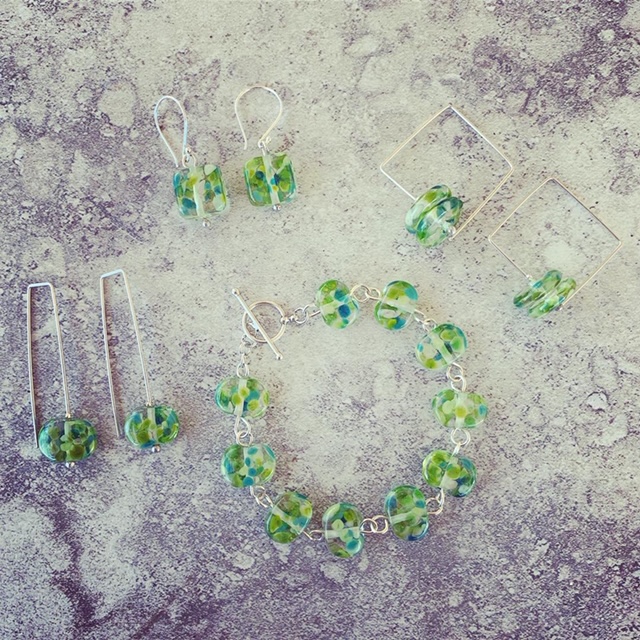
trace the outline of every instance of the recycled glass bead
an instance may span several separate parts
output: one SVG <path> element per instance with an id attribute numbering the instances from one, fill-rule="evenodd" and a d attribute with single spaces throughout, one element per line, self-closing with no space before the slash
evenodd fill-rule
<path id="1" fill-rule="evenodd" d="M 530 285 L 513 298 L 515 306 L 526 308 L 530 317 L 540 317 L 560 307 L 576 288 L 576 283 L 574 279 L 570 278 L 562 278 L 562 274 L 557 270 L 551 270 L 545 274 L 543 278 Z"/>
<path id="2" fill-rule="evenodd" d="M 432 407 L 437 418 L 444 427 L 451 428 L 475 428 L 486 419 L 488 408 L 483 397 L 478 394 L 451 389 L 443 389 L 432 399 Z"/>
<path id="3" fill-rule="evenodd" d="M 278 209 L 280 204 L 291 201 L 295 196 L 297 187 L 292 164 L 286 153 L 276 154 L 265 152 L 262 156 L 254 157 L 245 164 L 244 172 L 249 201 L 256 206 L 272 206 Z"/>
<path id="4" fill-rule="evenodd" d="M 188 219 L 207 219 L 228 209 L 228 199 L 224 182 L 219 167 L 212 164 L 206 164 L 185 168 L 175 172 L 173 181 L 175 194 L 179 212 L 182 217 Z"/>
<path id="5" fill-rule="evenodd" d="M 405 226 L 410 233 L 415 234 L 420 243 L 430 248 L 438 246 L 455 231 L 455 225 L 459 222 L 463 204 L 461 200 L 452 196 L 449 188 L 443 185 L 439 185 L 430 189 L 418 199 L 407 213 L 405 220 Z"/>
<path id="6" fill-rule="evenodd" d="M 535 318 L 540 317 L 560 307 L 576 288 L 576 281 L 571 278 L 563 278 L 560 282 L 553 290 L 546 294 L 543 300 L 533 305 L 529 310 L 529 316 Z"/>
<path id="7" fill-rule="evenodd" d="M 274 473 L 276 462 L 275 454 L 268 445 L 256 444 L 246 446 L 235 444 L 228 447 L 223 456 L 221 464 L 221 472 L 224 478 L 234 487 L 246 487 L 262 484 L 270 480 Z"/>
<path id="8" fill-rule="evenodd" d="M 128 417 L 124 426 L 124 431 L 127 438 L 134 446 L 143 449 L 147 449 L 171 442 L 177 437 L 179 430 L 179 421 L 177 413 L 170 407 L 166 405 L 144 406 L 132 412 Z"/>
<path id="9" fill-rule="evenodd" d="M 269 395 L 262 384 L 256 378 L 244 378 L 236 376 L 232 376 L 222 380 L 217 386 L 215 392 L 215 402 L 224 413 L 257 419 L 264 415 L 269 404 Z"/>
<path id="10" fill-rule="evenodd" d="M 338 280 L 329 280 L 321 285 L 316 293 L 315 302 L 320 312 L 325 323 L 331 327 L 341 329 L 346 327 L 356 320 L 359 313 L 359 305 L 357 301 L 350 293 L 350 291 L 346 284 Z"/>
<path id="11" fill-rule="evenodd" d="M 475 466 L 468 458 L 455 456 L 446 450 L 434 450 L 427 455 L 423 462 L 423 476 L 427 484 L 433 487 L 441 488 L 448 494 L 455 497 L 463 497 L 469 494 L 475 485 L 477 474 Z"/>
<path id="12" fill-rule="evenodd" d="M 49 420 L 42 427 L 38 435 L 38 445 L 41 452 L 49 459 L 56 462 L 67 463 L 79 461 L 87 458 L 94 452 L 97 442 L 96 428 L 88 420 L 77 418 L 69 418 L 63 417 Z"/>
<path id="13" fill-rule="evenodd" d="M 374 314 L 379 323 L 387 329 L 396 330 L 402 329 L 412 317 L 416 309 L 418 294 L 416 289 L 410 283 L 403 281 L 393 281 L 387 285 L 383 291 L 381 299 L 376 305 L 374 310 Z"/>
<path id="14" fill-rule="evenodd" d="M 341 558 L 351 558 L 360 552 L 364 545 L 364 537 L 360 528 L 364 519 L 357 507 L 349 503 L 342 502 L 330 506 L 324 513 L 322 520 L 325 538 L 330 552 L 334 555 Z"/>
<path id="15" fill-rule="evenodd" d="M 458 327 L 450 323 L 446 323 L 437 326 L 421 339 L 416 348 L 416 354 L 419 361 L 425 368 L 435 370 L 445 368 L 462 355 L 463 355 L 467 347 L 467 340 L 463 331 Z"/>
<path id="16" fill-rule="evenodd" d="M 427 507 L 425 496 L 419 488 L 409 485 L 401 485 L 391 490 L 387 495 L 385 501 L 385 510 L 393 533 L 402 540 L 415 541 L 422 539 L 427 534 L 429 523 Z"/>
<path id="17" fill-rule="evenodd" d="M 527 307 L 541 299 L 552 290 L 560 283 L 562 276 L 561 272 L 556 270 L 551 270 L 545 274 L 543 278 L 535 282 L 526 288 L 514 297 L 514 305 L 518 307 Z"/>
<path id="18" fill-rule="evenodd" d="M 276 542 L 285 544 L 290 543 L 299 536 L 308 524 L 312 516 L 312 505 L 308 498 L 302 494 L 294 491 L 289 491 L 278 496 L 266 519 L 266 529 L 268 536 Z"/>

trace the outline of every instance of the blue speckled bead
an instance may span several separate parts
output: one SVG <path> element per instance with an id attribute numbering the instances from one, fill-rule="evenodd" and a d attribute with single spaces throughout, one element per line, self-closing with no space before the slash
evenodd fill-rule
<path id="1" fill-rule="evenodd" d="M 360 530 L 363 520 L 361 513 L 355 506 L 349 503 L 342 502 L 330 506 L 325 512 L 322 520 L 326 542 L 331 553 L 337 557 L 348 558 L 355 556 L 361 551 L 364 545 L 364 536 Z"/>
<path id="2" fill-rule="evenodd" d="M 387 329 L 394 330 L 402 329 L 413 316 L 416 309 L 418 298 L 418 293 L 414 286 L 407 282 L 403 281 L 393 281 L 386 286 L 382 293 L 381 299 L 376 305 L 374 311 L 375 317 L 380 324 Z"/>
<path id="3" fill-rule="evenodd" d="M 268 445 L 260 444 L 253 444 L 246 446 L 234 444 L 225 451 L 221 463 L 221 472 L 226 481 L 235 487 L 246 487 L 262 484 L 269 481 L 275 472 L 276 460 L 275 454 Z"/>
<path id="4" fill-rule="evenodd" d="M 343 282 L 336 280 L 329 280 L 321 285 L 316 294 L 315 302 L 320 312 L 325 323 L 331 327 L 341 329 L 347 327 L 356 320 L 359 312 L 359 306 L 357 301 L 350 293 L 350 289 Z"/>
<path id="5" fill-rule="evenodd" d="M 425 496 L 419 488 L 409 485 L 402 485 L 395 488 L 388 493 L 385 500 L 385 510 L 393 533 L 402 540 L 413 541 L 421 540 L 427 534 L 429 523 L 427 506 Z"/>
<path id="6" fill-rule="evenodd" d="M 288 544 L 297 538 L 308 524 L 312 516 L 312 504 L 305 495 L 294 491 L 288 491 L 278 496 L 268 514 L 265 525 L 267 533 L 273 541 L 283 544 Z"/>
<path id="7" fill-rule="evenodd" d="M 435 415 L 442 425 L 448 428 L 475 428 L 485 420 L 488 412 L 488 407 L 483 397 L 478 394 L 451 389 L 444 389 L 433 398 L 432 405 Z"/>
<path id="8" fill-rule="evenodd" d="M 463 497 L 469 494 L 474 487 L 476 482 L 477 474 L 475 465 L 467 458 L 455 456 L 446 450 L 434 450 L 427 455 L 423 462 L 423 476 L 427 484 L 433 487 L 441 488 L 448 494 L 455 497 Z"/>
<path id="9" fill-rule="evenodd" d="M 446 323 L 437 326 L 421 339 L 416 348 L 416 355 L 419 361 L 425 368 L 434 370 L 444 368 L 451 364 L 466 351 L 467 345 L 467 340 L 463 331 L 458 327 L 450 323 Z"/>

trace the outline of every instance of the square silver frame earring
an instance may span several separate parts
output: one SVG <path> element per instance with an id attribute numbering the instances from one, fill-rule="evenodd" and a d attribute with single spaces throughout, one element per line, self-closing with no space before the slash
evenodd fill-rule
<path id="1" fill-rule="evenodd" d="M 450 104 L 426 121 L 395 149 L 379 166 L 380 172 L 415 202 L 407 213 L 405 219 L 405 227 L 409 233 L 415 235 L 419 243 L 429 248 L 440 246 L 447 239 L 452 240 L 468 225 L 512 175 L 515 167 L 511 162 L 485 134 L 455 107 Z M 432 123 L 448 112 L 451 112 L 495 151 L 508 168 L 507 171 L 498 183 L 474 210 L 459 225 L 463 204 L 462 200 L 452 195 L 451 189 L 444 185 L 435 185 L 418 198 L 386 171 L 385 166 L 408 144 Z"/>
<path id="2" fill-rule="evenodd" d="M 496 228 L 488 237 L 488 241 L 528 280 L 528 286 L 514 297 L 514 306 L 526 309 L 530 317 L 541 317 L 554 310 L 559 310 L 564 306 L 584 287 L 591 282 L 610 261 L 622 247 L 623 243 L 619 236 L 572 191 L 557 178 L 552 176 L 545 180 L 523 200 L 513 210 Z M 551 182 L 555 183 L 572 198 L 616 240 L 616 246 L 600 263 L 595 270 L 580 285 L 572 277 L 564 277 L 558 269 L 552 269 L 539 279 L 533 277 L 504 249 L 494 240 L 495 236 L 506 223 L 532 198 Z"/>

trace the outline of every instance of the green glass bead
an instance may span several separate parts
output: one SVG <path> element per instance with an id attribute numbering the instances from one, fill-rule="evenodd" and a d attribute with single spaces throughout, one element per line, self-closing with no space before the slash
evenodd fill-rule
<path id="1" fill-rule="evenodd" d="M 410 233 L 415 234 L 418 241 L 425 246 L 431 248 L 438 246 L 455 231 L 455 226 L 459 221 L 463 205 L 461 200 L 452 196 L 449 188 L 443 185 L 439 185 L 430 189 L 418 199 L 407 213 L 405 219 L 405 226 Z"/>
<path id="2" fill-rule="evenodd" d="M 179 212 L 182 217 L 188 219 L 207 219 L 228 209 L 228 199 L 225 184 L 218 166 L 211 164 L 182 168 L 174 174 L 174 190 Z"/>
<path id="3" fill-rule="evenodd" d="M 475 485 L 477 476 L 475 465 L 468 458 L 458 457 L 445 450 L 434 450 L 427 455 L 423 462 L 423 476 L 427 484 L 433 487 L 441 488 L 448 494 L 455 497 L 463 497 L 469 494 Z"/>
<path id="4" fill-rule="evenodd" d="M 356 320 L 359 313 L 359 305 L 356 299 L 350 293 L 350 289 L 343 282 L 336 280 L 329 280 L 321 285 L 316 293 L 315 302 L 320 312 L 325 323 L 331 327 L 341 329 L 346 327 Z"/>
<path id="5" fill-rule="evenodd" d="M 535 282 L 526 288 L 513 298 L 514 305 L 518 307 L 528 306 L 542 298 L 551 291 L 560 283 L 562 276 L 561 272 L 556 270 L 551 270 L 545 274 L 543 278 Z"/>
<path id="6" fill-rule="evenodd" d="M 451 428 L 475 428 L 485 420 L 488 412 L 488 407 L 483 397 L 478 394 L 451 389 L 446 389 L 439 392 L 432 400 L 432 407 L 437 418 L 444 427 Z"/>
<path id="7" fill-rule="evenodd" d="M 391 490 L 387 495 L 385 501 L 385 510 L 393 533 L 402 540 L 415 541 L 424 538 L 428 531 L 429 521 L 426 499 L 423 493 L 419 488 L 409 485 L 401 485 Z"/>
<path id="8" fill-rule="evenodd" d="M 450 323 L 446 323 L 437 326 L 421 339 L 416 348 L 416 354 L 419 361 L 425 368 L 434 370 L 446 367 L 463 355 L 467 347 L 467 340 L 463 331 L 458 327 Z"/>
<path id="9" fill-rule="evenodd" d="M 562 278 L 562 274 L 557 270 L 551 270 L 545 274 L 543 278 L 530 285 L 513 298 L 515 306 L 526 308 L 530 317 L 538 318 L 560 307 L 575 290 L 577 285 L 574 279 L 570 278 Z"/>
<path id="10" fill-rule="evenodd" d="M 529 316 L 535 318 L 540 317 L 560 307 L 576 288 L 576 281 L 571 278 L 563 278 L 556 287 L 545 296 L 543 300 L 533 305 L 529 310 Z"/>
<path id="11" fill-rule="evenodd" d="M 215 402 L 224 413 L 257 419 L 264 415 L 269 405 L 269 394 L 258 380 L 254 378 L 245 378 L 233 376 L 224 379 L 217 386 L 215 392 Z"/>
<path id="12" fill-rule="evenodd" d="M 383 291 L 381 299 L 376 305 L 374 311 L 375 317 L 382 326 L 390 330 L 398 330 L 404 327 L 408 321 L 412 318 L 417 306 L 418 294 L 414 286 L 407 282 L 403 281 L 393 281 L 387 285 Z"/>
<path id="13" fill-rule="evenodd" d="M 279 496 L 270 510 L 265 523 L 267 534 L 276 542 L 286 544 L 290 543 L 300 535 L 311 519 L 313 510 L 311 502 L 303 494 L 293 491 L 287 491 Z"/>
<path id="14" fill-rule="evenodd" d="M 244 172 L 249 201 L 256 206 L 271 206 L 276 207 L 280 204 L 291 201 L 295 196 L 297 187 L 292 164 L 286 153 L 276 154 L 265 152 L 262 156 L 254 157 L 245 164 Z"/>
<path id="15" fill-rule="evenodd" d="M 155 405 L 142 407 L 132 412 L 128 417 L 124 426 L 124 431 L 127 438 L 134 446 L 143 449 L 150 448 L 171 442 L 177 437 L 179 430 L 179 421 L 177 413 L 170 407 L 166 405 Z"/>
<path id="16" fill-rule="evenodd" d="M 268 445 L 256 444 L 245 446 L 238 444 L 234 444 L 225 451 L 221 464 L 221 472 L 224 478 L 234 487 L 245 487 L 262 484 L 270 480 L 275 471 L 276 461 L 275 454 Z"/>
<path id="17" fill-rule="evenodd" d="M 358 554 L 364 546 L 364 536 L 360 528 L 364 519 L 357 507 L 349 503 L 342 502 L 330 506 L 324 513 L 322 520 L 326 542 L 330 552 L 334 555 L 341 558 L 349 558 Z"/>
<path id="18" fill-rule="evenodd" d="M 95 427 L 88 420 L 77 418 L 62 418 L 49 419 L 42 427 L 38 435 L 38 446 L 43 455 L 53 461 L 65 463 L 80 461 L 89 457 L 94 452 L 97 442 L 97 435 Z"/>

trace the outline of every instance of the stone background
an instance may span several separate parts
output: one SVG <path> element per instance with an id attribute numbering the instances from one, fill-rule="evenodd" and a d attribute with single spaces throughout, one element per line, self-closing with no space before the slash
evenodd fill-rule
<path id="1" fill-rule="evenodd" d="M 248 2 L 5 0 L 2 4 L 0 137 L 2 200 L 0 350 L 2 374 L 0 601 L 1 638 L 182 639 L 288 638 L 629 639 L 640 637 L 638 429 L 640 346 L 637 338 L 639 181 L 640 3 L 608 0 L 554 2 L 531 0 Z M 333 277 L 380 287 L 398 277 L 415 282 L 428 315 L 463 326 L 471 343 L 464 360 L 471 388 L 488 398 L 491 413 L 467 451 L 479 469 L 478 486 L 467 499 L 449 501 L 420 544 L 377 536 L 353 562 L 332 559 L 321 541 L 277 548 L 262 532 L 264 512 L 248 495 L 225 485 L 218 471 L 220 455 L 232 440 L 232 424 L 212 403 L 215 383 L 235 369 L 241 310 L 229 291 L 235 285 L 251 300 L 273 298 L 289 310 L 312 300 L 318 284 Z M 286 358 L 278 364 L 267 349 L 254 353 L 254 372 L 272 392 L 273 406 L 256 431 L 280 456 L 273 491 L 291 485 L 310 494 L 318 515 L 335 500 L 351 500 L 369 514 L 379 513 L 384 495 L 394 484 L 420 481 L 420 463 L 427 450 L 448 444 L 428 405 L 445 380 L 420 369 L 412 355 L 417 329 L 389 335 L 366 313 L 350 331 L 335 334 L 320 322 L 288 332 L 279 344 Z M 433 252 L 424 251 L 402 228 L 409 199 L 378 172 L 378 165 L 418 124 L 451 102 L 478 124 L 517 166 L 509 182 L 454 241 Z M 622 236 L 625 245 L 609 266 L 560 313 L 539 322 L 528 319 L 509 302 L 525 281 L 486 241 L 489 231 L 549 175 L 557 175 Z M 99 274 L 124 267 L 132 283 L 156 398 L 179 409 L 182 435 L 158 455 L 142 454 L 114 437 L 103 357 L 98 292 Z M 77 413 L 96 422 L 101 442 L 94 457 L 72 470 L 46 463 L 32 443 L 25 342 L 26 284 L 47 279 L 58 288 L 72 402 Z M 297 170 L 299 198 L 279 213 L 253 208 L 245 197 L 241 165 L 249 158 L 234 118 L 233 99 L 245 86 L 259 82 L 275 87 L 285 101 L 285 117 L 273 134 L 273 148 L 288 150 Z M 231 210 L 207 229 L 180 221 L 172 198 L 172 163 L 153 126 L 152 105 L 165 92 L 184 100 L 190 120 L 190 140 L 200 158 L 221 163 L 232 201 Z M 580 251 L 591 224 L 551 208 L 557 228 L 539 222 L 535 208 L 524 219 L 535 275 Z M 144 400 L 137 359 L 121 291 L 113 286 L 118 388 L 124 409 Z M 45 295 L 37 295 L 38 376 L 42 414 L 61 413 L 61 389 Z M 439 181 L 438 167 L 464 147 L 431 149 L 428 141 L 405 162 L 422 162 L 421 190 Z M 243 104 L 254 138 L 275 108 L 267 95 L 253 92 Z M 459 169 L 451 185 L 462 194 L 466 173 Z M 167 117 L 177 142 L 179 121 Z"/>

